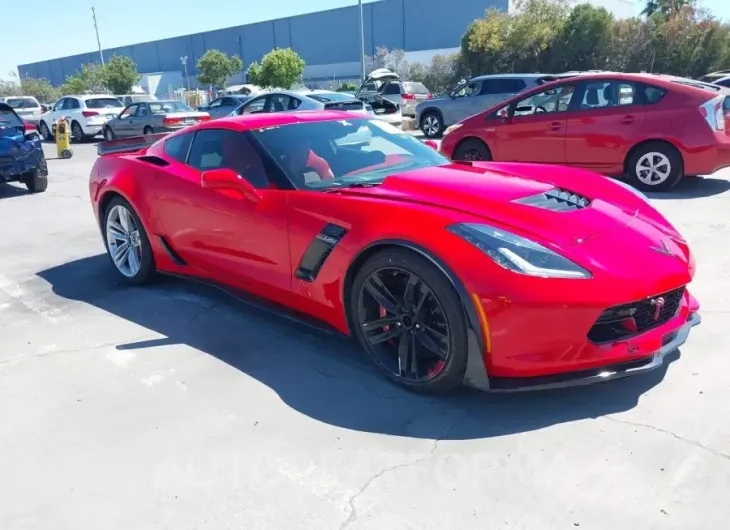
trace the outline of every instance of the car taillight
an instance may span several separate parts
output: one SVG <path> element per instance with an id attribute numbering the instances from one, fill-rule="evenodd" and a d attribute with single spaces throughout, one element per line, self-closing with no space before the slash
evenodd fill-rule
<path id="1" fill-rule="evenodd" d="M 408 100 L 415 100 L 416 98 L 416 96 L 412 94 L 403 94 L 402 97 L 403 99 Z"/>
<path id="2" fill-rule="evenodd" d="M 82 111 L 82 115 L 86 118 L 99 115 L 99 112 L 95 111 Z"/>
<path id="3" fill-rule="evenodd" d="M 725 96 L 719 96 L 702 104 L 699 109 L 703 117 L 713 131 L 718 132 L 725 131 L 725 119 L 724 104 Z"/>
<path id="4" fill-rule="evenodd" d="M 428 95 L 427 93 L 426 99 L 432 99 L 433 97 L 433 96 L 430 92 Z"/>
<path id="5" fill-rule="evenodd" d="M 197 120 L 202 122 L 211 120 L 211 116 L 209 115 L 205 115 L 203 116 L 197 117 Z"/>
<path id="6" fill-rule="evenodd" d="M 178 124 L 182 122 L 181 118 L 169 118 L 167 117 L 163 119 L 163 124 L 165 125 L 169 125 Z"/>

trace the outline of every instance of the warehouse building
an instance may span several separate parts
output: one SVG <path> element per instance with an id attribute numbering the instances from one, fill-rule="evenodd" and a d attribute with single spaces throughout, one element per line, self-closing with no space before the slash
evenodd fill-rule
<path id="1" fill-rule="evenodd" d="M 335 82 L 360 77 L 360 22 L 358 4 L 353 0 L 353 6 L 263 22 L 103 50 L 103 56 L 124 55 L 132 58 L 143 75 L 140 85 L 147 93 L 164 94 L 186 86 L 196 88 L 196 61 L 209 49 L 217 49 L 230 55 L 236 54 L 243 59 L 244 68 L 276 47 L 294 49 L 306 63 L 303 79 L 309 84 Z M 362 5 L 366 55 L 372 55 L 377 47 L 406 50 L 407 61 L 428 63 L 433 55 L 457 51 L 465 29 L 474 19 L 483 17 L 487 8 L 510 9 L 512 0 L 382 0 Z M 67 77 L 79 71 L 82 64 L 99 62 L 98 50 L 82 54 L 18 66 L 19 75 L 46 78 L 55 86 L 61 86 Z M 633 8 L 630 0 L 592 0 L 595 4 L 604 5 L 619 16 L 630 16 Z M 246 82 L 242 73 L 230 79 L 231 84 Z"/>

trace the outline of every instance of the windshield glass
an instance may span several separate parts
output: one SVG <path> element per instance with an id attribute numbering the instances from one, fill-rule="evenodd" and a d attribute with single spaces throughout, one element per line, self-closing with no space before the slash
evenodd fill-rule
<path id="1" fill-rule="evenodd" d="M 429 94 L 429 90 L 422 83 L 418 82 L 404 82 L 403 84 L 405 89 L 407 93 L 412 94 Z"/>
<path id="2" fill-rule="evenodd" d="M 314 93 L 304 94 L 309 97 L 323 103 L 332 102 L 350 102 L 356 100 L 352 95 L 334 92 L 330 93 L 326 92 L 324 93 Z"/>
<path id="3" fill-rule="evenodd" d="M 150 103 L 149 106 L 153 114 L 161 114 L 173 112 L 189 112 L 193 110 L 192 108 L 185 104 L 179 101 L 175 100 L 169 101 L 162 101 Z"/>
<path id="4" fill-rule="evenodd" d="M 18 127 L 22 127 L 23 125 L 21 121 L 15 113 L 9 110 L 5 109 L 0 109 L 0 128 Z"/>
<path id="5" fill-rule="evenodd" d="M 124 107 L 124 106 L 119 99 L 110 97 L 111 98 L 101 98 L 87 99 L 85 102 L 87 108 L 97 109 L 106 108 L 120 108 Z"/>
<path id="6" fill-rule="evenodd" d="M 348 119 L 346 120 L 313 122 L 261 128 L 252 132 L 297 187 L 307 189 L 327 189 L 351 186 L 377 185 L 391 174 L 448 164 L 447 159 L 409 134 L 381 121 L 364 119 Z"/>
<path id="7" fill-rule="evenodd" d="M 8 98 L 6 102 L 10 107 L 18 109 L 27 108 L 38 108 L 40 105 L 35 99 L 31 98 Z"/>

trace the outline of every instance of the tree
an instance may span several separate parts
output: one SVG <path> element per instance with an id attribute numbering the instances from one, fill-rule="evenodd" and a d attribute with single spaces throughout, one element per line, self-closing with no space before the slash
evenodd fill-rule
<path id="1" fill-rule="evenodd" d="M 100 64 L 90 63 L 81 66 L 80 72 L 68 77 L 60 90 L 62 95 L 93 93 L 102 93 L 106 91 L 104 73 L 104 69 Z"/>
<path id="2" fill-rule="evenodd" d="M 264 56 L 260 63 L 252 62 L 247 71 L 247 78 L 249 82 L 262 87 L 282 88 L 289 89 L 296 81 L 300 80 L 304 70 L 305 62 L 290 48 L 276 48 Z"/>
<path id="3" fill-rule="evenodd" d="M 649 26 L 639 18 L 630 18 L 615 21 L 612 26 L 612 34 L 608 47 L 606 69 L 613 71 L 638 72 L 651 70 L 651 60 L 652 56 L 651 49 L 652 44 Z"/>
<path id="4" fill-rule="evenodd" d="M 423 82 L 432 93 L 439 95 L 449 93 L 456 85 L 460 78 L 467 76 L 463 69 L 461 59 L 459 54 L 452 54 L 448 55 L 437 55 L 433 56 L 425 78 Z"/>
<path id="5" fill-rule="evenodd" d="M 198 80 L 201 85 L 211 85 L 217 88 L 224 88 L 226 83 L 229 78 L 242 70 L 243 64 L 240 58 L 234 55 L 230 57 L 224 53 L 216 49 L 212 49 L 207 51 L 197 62 Z"/>
<path id="6" fill-rule="evenodd" d="M 641 14 L 649 17 L 656 13 L 670 14 L 678 12 L 687 7 L 694 7 L 696 4 L 696 0 L 648 0 L 644 9 Z"/>
<path id="7" fill-rule="evenodd" d="M 555 39 L 555 43 L 552 48 L 552 67 L 553 71 L 602 69 L 606 68 L 614 21 L 612 16 L 604 7 L 595 7 L 590 4 L 582 4 L 574 7 Z"/>
<path id="8" fill-rule="evenodd" d="M 468 71 L 473 75 L 480 75 L 508 71 L 511 63 L 507 46 L 507 40 L 512 24 L 512 17 L 509 13 L 491 8 L 486 11 L 485 17 L 474 21 L 468 28 L 461 41 L 461 56 Z"/>
<path id="9" fill-rule="evenodd" d="M 103 68 L 102 75 L 105 86 L 114 94 L 127 94 L 131 92 L 133 87 L 138 83 L 141 77 L 134 62 L 131 58 L 125 56 L 113 55 L 106 63 Z"/>
<path id="10" fill-rule="evenodd" d="M 358 85 L 354 83 L 350 82 L 344 82 L 335 90 L 338 92 L 352 92 L 357 91 L 358 87 Z"/>
<path id="11" fill-rule="evenodd" d="M 366 56 L 365 62 L 366 70 L 366 75 L 374 70 L 384 68 L 394 72 L 402 78 L 409 77 L 411 65 L 405 60 L 405 51 L 400 49 L 395 49 L 391 50 L 386 47 L 377 47 L 374 56 Z"/>

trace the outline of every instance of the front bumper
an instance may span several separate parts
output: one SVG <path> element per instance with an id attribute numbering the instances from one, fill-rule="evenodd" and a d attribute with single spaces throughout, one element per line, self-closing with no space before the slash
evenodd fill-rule
<path id="1" fill-rule="evenodd" d="M 686 342 L 692 328 L 702 322 L 699 313 L 691 313 L 685 323 L 680 327 L 664 336 L 663 345 L 647 357 L 631 361 L 614 364 L 595 369 L 544 376 L 525 378 L 489 378 L 489 390 L 507 392 L 511 391 L 544 390 L 587 385 L 619 379 L 652 371 L 662 366 L 666 355 L 676 350 Z"/>

